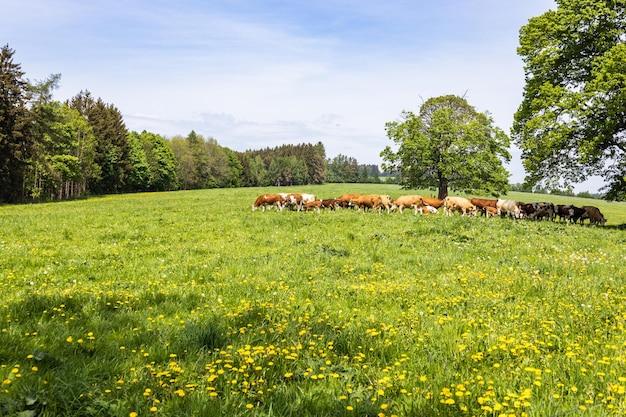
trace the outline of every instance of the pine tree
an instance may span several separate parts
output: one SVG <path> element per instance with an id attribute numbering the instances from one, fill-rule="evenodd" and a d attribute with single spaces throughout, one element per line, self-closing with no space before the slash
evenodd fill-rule
<path id="1" fill-rule="evenodd" d="M 30 113 L 26 106 L 27 82 L 21 78 L 25 75 L 21 70 L 21 66 L 13 62 L 14 51 L 6 44 L 0 51 L 0 202 L 18 202 L 24 198 L 24 177 L 28 161 L 31 155 L 33 144 L 33 137 L 30 132 Z"/>

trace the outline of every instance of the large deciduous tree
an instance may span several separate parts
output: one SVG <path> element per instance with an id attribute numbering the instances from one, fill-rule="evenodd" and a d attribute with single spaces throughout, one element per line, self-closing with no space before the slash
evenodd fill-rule
<path id="1" fill-rule="evenodd" d="M 52 100 L 53 90 L 57 88 L 61 74 L 54 74 L 44 81 L 34 82 L 29 85 L 30 110 L 32 115 L 32 133 L 35 141 L 25 180 L 28 197 L 35 199 L 61 199 L 81 196 L 87 192 L 87 182 L 98 174 L 98 168 L 94 161 L 95 155 L 95 139 L 88 123 L 77 111 L 60 102 Z"/>
<path id="2" fill-rule="evenodd" d="M 31 133 L 31 115 L 26 105 L 27 97 L 27 83 L 23 78 L 23 73 L 19 64 L 13 62 L 14 51 L 6 45 L 0 49 L 0 202 L 17 202 L 24 198 L 25 192 L 25 174 L 32 151 L 33 143 L 33 137 Z"/>
<path id="3" fill-rule="evenodd" d="M 607 199 L 626 200 L 626 0 L 556 0 L 557 8 L 532 19 L 520 29 L 520 45 L 518 52 L 525 64 L 525 86 L 523 100 L 516 113 L 512 132 L 514 140 L 522 149 L 522 159 L 527 172 L 526 183 L 537 187 L 552 188 L 568 187 L 586 179 L 591 175 L 600 175 L 606 180 Z"/>
<path id="4" fill-rule="evenodd" d="M 438 198 L 445 198 L 449 188 L 459 191 L 476 192 L 481 191 L 495 196 L 508 191 L 508 174 L 502 163 L 511 159 L 507 149 L 511 141 L 502 130 L 495 126 L 492 118 L 486 113 L 480 113 L 470 106 L 464 98 L 452 95 L 448 95 L 428 99 L 421 107 L 418 115 L 408 111 L 402 111 L 402 121 L 393 121 L 386 124 L 387 136 L 398 146 L 395 152 L 389 145 L 381 152 L 383 171 L 400 173 L 399 183 L 405 188 L 423 188 L 438 189 Z"/>

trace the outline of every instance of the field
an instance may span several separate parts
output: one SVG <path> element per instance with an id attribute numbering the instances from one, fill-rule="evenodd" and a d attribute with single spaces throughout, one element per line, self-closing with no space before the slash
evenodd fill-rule
<path id="1" fill-rule="evenodd" d="M 565 197 L 511 193 L 507 199 L 597 205 L 608 220 L 605 228 L 555 223 L 433 215 L 359 213 L 348 209 L 335 212 L 252 211 L 250 207 L 259 193 L 278 190 L 252 188 L 106 196 L 68 202 L 0 207 L 0 416 L 51 416 L 506 416 L 622 415 L 626 414 L 626 204 Z M 326 185 L 297 189 L 326 198 L 350 192 L 398 195 L 413 193 L 387 185 Z"/>

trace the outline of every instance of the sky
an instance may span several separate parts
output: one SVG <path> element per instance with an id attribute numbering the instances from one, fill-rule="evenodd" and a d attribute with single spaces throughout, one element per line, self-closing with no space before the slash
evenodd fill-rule
<path id="1" fill-rule="evenodd" d="M 496 125 L 509 134 L 514 114 L 521 102 L 524 85 L 523 62 L 516 52 L 520 28 L 531 18 L 556 7 L 553 0 L 309 0 L 88 0 L 0 0 L 4 16 L 0 31 L 0 42 L 16 51 L 13 57 L 29 80 L 44 80 L 52 74 L 61 74 L 60 85 L 53 98 L 62 102 L 85 90 L 120 110 L 128 130 L 147 131 L 168 137 L 188 135 L 192 130 L 236 152 L 290 144 L 323 142 L 328 159 L 340 154 L 354 158 L 361 164 L 381 164 L 380 151 L 394 143 L 385 134 L 385 123 L 399 119 L 403 110 L 418 112 L 421 104 L 429 98 L 452 94 L 464 97 L 477 111 L 490 113 Z M 511 147 L 513 159 L 507 166 L 512 184 L 522 182 L 525 174 L 518 149 Z M 595 178 L 575 187 L 575 191 L 597 191 L 603 182 Z"/>

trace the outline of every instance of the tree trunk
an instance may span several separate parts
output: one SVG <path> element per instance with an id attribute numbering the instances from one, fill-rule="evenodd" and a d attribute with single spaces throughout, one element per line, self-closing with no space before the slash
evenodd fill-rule
<path id="1" fill-rule="evenodd" d="M 448 178 L 443 178 L 440 174 L 438 180 L 439 184 L 438 193 L 438 198 L 442 200 L 448 195 Z"/>

